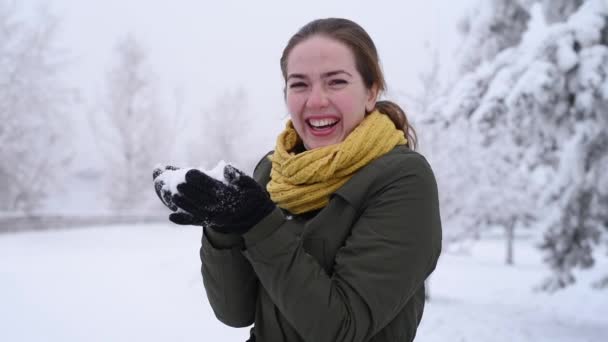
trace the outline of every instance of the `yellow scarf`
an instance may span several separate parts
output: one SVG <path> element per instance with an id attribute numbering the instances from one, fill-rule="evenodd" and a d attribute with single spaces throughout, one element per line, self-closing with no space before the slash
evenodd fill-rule
<path id="1" fill-rule="evenodd" d="M 388 152 L 398 145 L 407 144 L 403 131 L 397 129 L 389 117 L 376 110 L 365 117 L 363 121 L 340 143 L 310 150 L 297 154 L 293 150 L 301 141 L 290 119 L 287 124 L 285 130 L 279 135 L 274 154 L 268 157 L 272 161 L 271 180 L 266 187 L 273 201 L 280 207 L 286 209 L 292 213 L 299 214 L 324 207 L 328 202 L 329 196 L 347 182 L 358 170 L 377 158 Z"/>

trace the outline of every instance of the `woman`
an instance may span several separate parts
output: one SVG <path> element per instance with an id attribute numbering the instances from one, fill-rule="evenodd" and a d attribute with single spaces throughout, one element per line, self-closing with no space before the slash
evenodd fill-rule
<path id="1" fill-rule="evenodd" d="M 204 225 L 201 252 L 203 282 L 211 305 L 218 319 L 229 326 L 244 327 L 254 323 L 251 340 L 268 341 L 413 341 L 424 307 L 424 281 L 435 268 L 441 250 L 441 230 L 436 184 L 431 168 L 421 155 L 413 151 L 415 136 L 402 110 L 392 102 L 376 100 L 385 87 L 375 46 L 365 31 L 352 21 L 332 18 L 312 21 L 291 38 L 282 55 L 281 67 L 285 82 L 285 98 L 291 119 L 277 140 L 276 149 L 259 162 L 252 178 L 228 165 L 224 170 L 225 184 L 195 169 L 187 171 L 184 182 L 173 192 L 162 187 L 159 174 L 173 171 L 155 170 L 156 188 L 162 201 L 175 211 L 169 219 L 178 224 Z"/>

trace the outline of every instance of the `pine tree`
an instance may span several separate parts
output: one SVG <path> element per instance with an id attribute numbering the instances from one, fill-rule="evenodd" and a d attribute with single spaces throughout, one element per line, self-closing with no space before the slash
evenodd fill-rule
<path id="1" fill-rule="evenodd" d="M 510 0 L 495 0 L 491 1 L 481 1 L 464 16 L 459 23 L 458 28 L 465 38 L 460 45 L 460 63 L 459 72 L 463 74 L 472 71 L 481 63 L 492 60 L 496 55 L 505 49 L 519 44 L 526 29 L 530 17 L 526 1 Z"/>
<path id="2" fill-rule="evenodd" d="M 462 138 L 479 136 L 479 143 L 472 145 L 437 139 L 436 144 L 447 145 L 445 153 L 465 159 L 451 166 L 459 168 L 453 175 L 468 178 L 467 172 L 478 175 L 466 193 L 467 202 L 450 210 L 468 216 L 469 223 L 491 222 L 504 224 L 505 212 L 496 209 L 501 206 L 473 199 L 492 198 L 493 193 L 505 206 L 516 198 L 532 200 L 535 216 L 542 219 L 536 224 L 546 231 L 542 247 L 546 252 L 546 261 L 553 273 L 542 286 L 547 290 L 556 290 L 574 282 L 574 268 L 590 268 L 594 263 L 593 250 L 606 239 L 608 227 L 608 184 L 603 173 L 608 167 L 608 4 L 601 0 L 582 1 L 547 1 L 522 3 L 511 1 L 512 9 L 524 10 L 536 8 L 544 15 L 546 24 L 535 31 L 523 30 L 526 15 L 522 13 L 514 17 L 522 19 L 520 25 L 508 26 L 493 32 L 484 28 L 492 27 L 486 16 L 479 15 L 477 21 L 471 19 L 468 41 L 482 42 L 470 46 L 493 46 L 492 50 L 481 47 L 479 52 L 472 51 L 464 57 L 465 73 L 447 96 L 434 105 L 434 114 L 444 129 L 443 137 L 451 136 L 444 130 L 459 129 Z M 504 170 L 508 169 L 501 187 L 485 188 L 482 176 Z M 530 223 L 531 213 L 514 208 L 505 211 L 514 213 L 519 221 Z M 480 6 L 507 6 L 505 1 L 497 0 Z M 460 186 L 453 186 L 452 193 L 464 193 L 467 182 Z M 476 167 L 476 155 L 483 159 L 481 165 Z M 475 213 L 465 206 L 475 204 Z M 474 153 L 458 153 L 467 148 Z M 470 61 L 482 61 L 477 66 Z M 525 193 L 519 198 L 517 192 Z"/>

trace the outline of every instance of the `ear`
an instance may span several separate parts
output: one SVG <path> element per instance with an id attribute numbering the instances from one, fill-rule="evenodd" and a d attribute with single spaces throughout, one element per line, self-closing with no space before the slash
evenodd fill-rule
<path id="1" fill-rule="evenodd" d="M 365 106 L 366 110 L 368 113 L 373 111 L 375 107 L 377 99 L 378 93 L 378 88 L 377 84 L 373 84 L 368 90 L 367 88 L 368 95 L 367 100 Z"/>

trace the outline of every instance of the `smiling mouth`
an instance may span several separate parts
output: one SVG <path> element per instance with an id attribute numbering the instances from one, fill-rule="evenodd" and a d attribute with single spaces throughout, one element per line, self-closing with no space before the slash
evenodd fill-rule
<path id="1" fill-rule="evenodd" d="M 308 119 L 310 120 L 306 120 L 307 123 L 309 127 L 315 130 L 323 130 L 331 128 L 335 126 L 339 123 L 340 120 L 332 119 L 312 120 Z"/>

